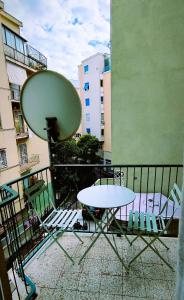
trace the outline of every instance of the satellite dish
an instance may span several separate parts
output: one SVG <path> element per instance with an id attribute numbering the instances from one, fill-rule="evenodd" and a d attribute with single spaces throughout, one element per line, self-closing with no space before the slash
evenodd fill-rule
<path id="1" fill-rule="evenodd" d="M 48 139 L 47 131 L 43 129 L 46 127 L 46 119 L 49 120 L 52 127 L 55 132 L 55 138 L 57 135 L 57 140 L 60 141 L 66 140 L 75 134 L 80 124 L 81 118 L 81 103 L 77 92 L 73 86 L 70 81 L 60 74 L 54 71 L 44 70 L 36 73 L 29 77 L 24 84 L 21 93 L 21 106 L 24 118 L 26 122 L 30 128 L 36 135 L 45 140 L 49 140 Z M 57 120 L 57 129 L 56 127 L 53 120 Z"/>

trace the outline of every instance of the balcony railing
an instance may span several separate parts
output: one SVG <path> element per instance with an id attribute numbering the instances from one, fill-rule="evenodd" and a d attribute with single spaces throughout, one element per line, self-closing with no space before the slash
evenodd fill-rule
<path id="1" fill-rule="evenodd" d="M 47 60 L 45 56 L 43 55 L 38 51 L 30 46 L 27 47 L 28 51 L 28 55 L 26 55 L 11 47 L 5 44 L 4 45 L 4 49 L 5 55 L 17 61 L 26 65 L 31 68 L 38 70 L 46 69 L 47 67 Z"/>
<path id="2" fill-rule="evenodd" d="M 20 250 L 22 245 L 20 241 L 22 241 L 22 237 L 20 231 L 20 225 L 18 224 L 18 220 L 15 211 L 15 204 L 18 197 L 18 192 L 14 191 L 8 186 L 5 185 L 0 188 L 0 232 L 1 244 L 3 248 L 4 253 L 4 257 L 0 259 L 5 259 L 5 263 L 9 279 L 13 286 L 13 290 L 12 292 L 16 291 L 16 295 L 17 299 L 22 299 L 21 294 L 24 288 L 25 299 L 29 299 L 35 292 L 35 286 L 33 282 L 26 276 L 24 272 L 22 256 Z M 23 282 L 20 287 L 20 281 Z"/>
<path id="3" fill-rule="evenodd" d="M 28 45 L 27 44 L 28 57 L 29 57 L 35 61 L 39 63 L 45 67 L 47 67 L 47 59 L 44 55 L 34 48 L 32 46 Z"/>
<path id="4" fill-rule="evenodd" d="M 134 203 L 119 211 L 116 217 L 120 223 L 127 224 L 129 212 L 132 209 L 140 211 L 151 212 L 158 214 L 161 210 L 175 181 L 181 189 L 183 165 L 55 165 L 54 172 L 54 186 L 56 198 L 55 203 L 57 207 L 69 208 L 71 207 L 76 208 L 80 206 L 77 200 L 77 193 L 82 189 L 91 185 L 114 184 L 127 187 L 133 190 L 137 194 Z M 37 180 L 44 179 L 47 190 L 37 198 L 37 207 L 41 217 L 45 217 L 49 214 L 51 207 L 49 199 L 54 197 L 51 182 L 51 175 L 48 167 L 14 180 L 3 186 L 0 191 L 1 198 L 0 207 L 0 230 L 1 238 L 8 267 L 14 272 L 18 269 L 18 275 L 22 276 L 26 288 L 27 284 L 27 278 L 23 271 L 23 267 L 26 263 L 40 248 L 47 240 L 42 229 L 40 228 L 39 223 L 24 193 L 25 188 L 33 185 Z M 83 229 L 84 233 L 96 232 L 96 227 L 90 218 L 85 209 L 83 209 L 83 220 L 80 220 L 82 226 L 87 223 L 87 229 Z M 168 233 L 169 236 L 177 236 L 178 215 L 175 215 L 171 229 Z M 171 206 L 164 211 L 163 218 L 168 219 L 175 206 Z M 113 228 L 109 228 L 108 233 L 118 233 L 113 223 Z M 27 289 L 27 294 L 32 293 L 34 289 L 33 284 L 31 289 Z M 98 211 L 98 217 L 100 218 L 104 211 Z M 77 231 L 82 231 L 79 227 Z"/>

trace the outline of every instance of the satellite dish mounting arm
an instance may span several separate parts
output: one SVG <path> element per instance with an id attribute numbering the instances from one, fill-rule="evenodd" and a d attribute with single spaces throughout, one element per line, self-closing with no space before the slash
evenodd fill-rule
<path id="1" fill-rule="evenodd" d="M 43 129 L 47 130 L 48 146 L 49 155 L 50 165 L 51 179 L 52 183 L 53 191 L 55 202 L 56 200 L 56 188 L 55 184 L 56 180 L 56 171 L 54 167 L 55 147 L 55 145 L 58 141 L 59 133 L 57 119 L 56 117 L 46 117 L 46 123 L 47 127 Z"/>

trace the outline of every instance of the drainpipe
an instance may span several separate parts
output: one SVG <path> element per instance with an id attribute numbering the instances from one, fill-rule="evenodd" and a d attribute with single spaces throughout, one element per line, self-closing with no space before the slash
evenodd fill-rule
<path id="1" fill-rule="evenodd" d="M 183 178 L 182 193 L 181 212 L 181 216 L 179 224 L 179 238 L 178 242 L 177 269 L 177 274 L 176 293 L 176 300 L 183 300 L 184 298 L 184 171 L 183 174 Z"/>

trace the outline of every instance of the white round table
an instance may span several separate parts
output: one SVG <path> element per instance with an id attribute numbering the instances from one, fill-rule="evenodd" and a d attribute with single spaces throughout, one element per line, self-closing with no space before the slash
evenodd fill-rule
<path id="1" fill-rule="evenodd" d="M 125 206 L 133 202 L 136 196 L 134 192 L 127 188 L 115 185 L 98 185 L 96 186 L 92 186 L 84 189 L 77 194 L 77 199 L 84 205 L 85 205 L 88 211 L 97 226 L 98 231 L 96 231 L 97 235 L 95 238 L 86 250 L 79 262 L 79 264 L 89 251 L 101 234 L 103 234 L 106 239 L 114 251 L 125 268 L 127 269 L 127 267 L 119 254 L 117 249 L 117 245 L 114 246 L 108 237 L 105 231 L 114 219 L 117 224 L 121 232 L 126 238 L 129 242 L 129 240 L 126 235 L 120 227 L 115 218 L 115 216 L 120 207 Z M 96 219 L 94 215 L 90 211 L 90 207 L 101 208 L 105 209 L 105 213 L 100 221 Z"/>
<path id="2" fill-rule="evenodd" d="M 116 208 L 120 207 L 125 206 L 133 202 L 136 196 L 134 192 L 127 188 L 115 185 L 99 185 L 95 186 L 92 186 L 84 189 L 78 193 L 77 197 L 79 201 L 80 202 L 85 205 L 94 207 L 99 208 Z"/>

